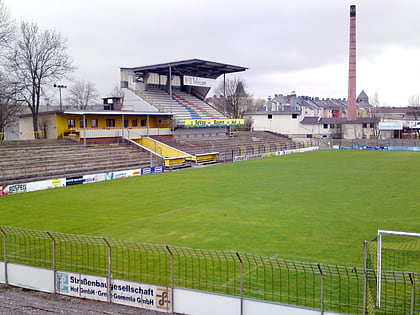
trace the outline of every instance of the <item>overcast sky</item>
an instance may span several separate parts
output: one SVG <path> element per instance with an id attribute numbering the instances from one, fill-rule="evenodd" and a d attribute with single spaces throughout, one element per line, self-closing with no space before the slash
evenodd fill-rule
<path id="1" fill-rule="evenodd" d="M 3 0 L 14 19 L 36 22 L 42 29 L 55 29 L 68 39 L 68 52 L 78 70 L 72 75 L 79 80 L 84 79 L 93 82 L 101 96 L 107 96 L 119 82 L 119 68 L 141 66 L 196 58 L 248 67 L 247 71 L 238 75 L 246 81 L 249 92 L 259 98 L 296 91 L 298 95 L 341 98 L 347 98 L 349 19 L 349 8 L 351 4 L 357 5 L 357 95 L 363 88 L 370 98 L 377 93 L 381 106 L 406 106 L 411 95 L 420 93 L 420 0 L 295 0 L 291 1 L 275 0 L 89 0 Z M 70 86 L 70 82 L 59 82 Z"/>

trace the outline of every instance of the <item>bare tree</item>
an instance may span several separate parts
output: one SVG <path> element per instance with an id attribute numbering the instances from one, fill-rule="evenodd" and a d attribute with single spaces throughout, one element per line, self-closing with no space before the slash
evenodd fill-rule
<path id="1" fill-rule="evenodd" d="M 226 78 L 225 82 L 222 82 L 215 90 L 215 94 L 221 95 L 220 100 L 223 102 L 225 113 L 223 113 L 231 118 L 242 118 L 245 111 L 246 111 L 249 104 L 249 96 L 246 91 L 246 83 L 241 79 L 237 77 L 231 78 Z"/>
<path id="2" fill-rule="evenodd" d="M 375 118 L 380 118 L 380 116 L 378 113 L 380 105 L 380 103 L 378 93 L 376 89 L 375 92 L 374 96 L 370 98 L 370 104 L 373 106 L 369 109 L 371 110 L 370 117 Z M 381 131 L 379 128 L 379 123 L 374 123 L 373 132 L 374 138 L 376 139 L 380 139 L 381 135 Z"/>
<path id="3" fill-rule="evenodd" d="M 16 115 L 22 112 L 22 106 L 17 105 L 16 96 L 16 91 L 11 83 L 6 80 L 4 75 L 0 73 L 0 140 L 2 140 L 7 129 L 17 120 Z"/>
<path id="4" fill-rule="evenodd" d="M 2 0 L 0 0 L 0 48 L 3 48 L 13 40 L 15 36 L 15 26 L 14 22 L 10 16 L 9 12 L 5 6 Z"/>
<path id="5" fill-rule="evenodd" d="M 20 93 L 19 98 L 24 100 L 24 103 L 29 106 L 32 114 L 33 129 L 36 136 L 38 132 L 38 115 L 42 90 L 45 86 L 52 85 L 54 81 L 64 78 L 66 74 L 74 69 L 70 58 L 66 53 L 66 41 L 60 34 L 53 30 L 41 31 L 35 23 L 22 22 L 18 36 L 7 59 L 6 67 L 14 82 L 18 84 Z"/>
<path id="6" fill-rule="evenodd" d="M 408 100 L 408 106 L 413 107 L 419 107 L 420 105 L 420 94 L 413 94 L 413 96 L 412 94 Z"/>
<path id="7" fill-rule="evenodd" d="M 69 88 L 68 92 L 69 96 L 67 98 L 67 102 L 71 105 L 76 107 L 76 108 L 84 110 L 90 105 L 95 105 L 99 97 L 97 92 L 93 83 L 88 81 L 83 80 L 81 81 L 77 81 Z"/>
<path id="8" fill-rule="evenodd" d="M 334 139 L 343 139 L 344 134 L 343 127 L 342 123 L 338 123 L 334 125 L 334 129 L 331 133 L 331 137 Z"/>
<path id="9" fill-rule="evenodd" d="M 124 95 L 124 93 L 120 87 L 120 84 L 117 83 L 114 87 L 110 92 L 109 96 L 114 97 L 123 97 Z"/>

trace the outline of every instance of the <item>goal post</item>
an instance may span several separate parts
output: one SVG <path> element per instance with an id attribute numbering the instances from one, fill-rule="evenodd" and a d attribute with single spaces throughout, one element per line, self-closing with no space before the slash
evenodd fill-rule
<path id="1" fill-rule="evenodd" d="M 395 255 L 406 256 L 401 259 L 394 257 L 390 258 L 386 268 L 401 271 L 409 271 L 420 272 L 420 262 L 419 258 L 420 254 L 420 233 L 416 233 L 384 230 L 378 230 L 377 241 L 377 283 L 376 304 L 376 308 L 379 309 L 381 304 L 382 275 L 384 266 L 383 249 L 390 251 L 395 252 Z M 390 240 L 384 240 L 384 236 L 386 238 L 389 236 L 394 237 Z M 415 270 L 407 270 L 409 268 Z M 407 269 L 401 270 L 405 268 Z"/>

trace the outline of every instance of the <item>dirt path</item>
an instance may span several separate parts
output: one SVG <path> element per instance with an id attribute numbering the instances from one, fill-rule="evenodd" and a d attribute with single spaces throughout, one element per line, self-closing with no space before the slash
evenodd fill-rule
<path id="1" fill-rule="evenodd" d="M 52 294 L 29 290 L 4 285 L 0 285 L 0 314 L 76 314 L 84 314 L 88 315 L 99 314 L 122 314 L 161 315 L 165 313 L 124 306 L 110 303 L 94 301 L 64 296 L 56 294 Z"/>

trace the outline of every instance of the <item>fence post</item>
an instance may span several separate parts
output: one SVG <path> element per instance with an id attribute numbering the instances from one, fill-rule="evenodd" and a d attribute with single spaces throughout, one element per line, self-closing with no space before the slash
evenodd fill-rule
<path id="1" fill-rule="evenodd" d="M 324 275 L 322 270 L 320 264 L 317 265 L 321 276 L 321 281 L 320 296 L 320 300 L 321 314 L 324 314 Z"/>
<path id="2" fill-rule="evenodd" d="M 413 277 L 412 273 L 409 273 L 409 276 L 411 284 L 411 296 L 410 311 L 410 315 L 414 315 L 415 305 L 415 279 Z"/>
<path id="3" fill-rule="evenodd" d="M 367 302 L 367 276 L 368 255 L 368 242 L 366 239 L 364 242 L 364 278 L 363 297 L 363 307 L 362 314 L 364 315 L 366 314 Z"/>
<path id="4" fill-rule="evenodd" d="M 104 236 L 103 239 L 106 244 L 108 248 L 108 267 L 107 286 L 107 291 L 108 289 L 107 295 L 107 299 L 110 304 L 111 300 L 111 293 L 112 275 L 112 248 L 110 244 L 106 238 Z"/>
<path id="5" fill-rule="evenodd" d="M 46 232 L 48 236 L 52 239 L 53 243 L 53 265 L 54 283 L 54 294 L 58 293 L 57 292 L 57 287 L 56 283 L 57 281 L 56 270 L 57 272 L 56 263 L 56 241 L 55 239 L 50 232 Z"/>
<path id="6" fill-rule="evenodd" d="M 167 249 L 171 257 L 171 266 L 170 270 L 171 280 L 171 301 L 172 299 L 171 308 L 171 313 L 174 313 L 174 255 L 169 246 L 170 245 L 166 245 L 166 249 Z"/>
<path id="7" fill-rule="evenodd" d="M 3 243 L 4 249 L 4 263 L 5 281 L 6 286 L 8 284 L 8 280 L 7 263 L 7 235 L 3 228 L 1 227 L 0 226 L 0 231 L 1 231 L 4 237 L 4 245 Z"/>
<path id="8" fill-rule="evenodd" d="M 242 315 L 243 313 L 243 262 L 238 252 L 236 252 L 236 256 L 237 256 L 240 262 L 240 314 Z"/>

